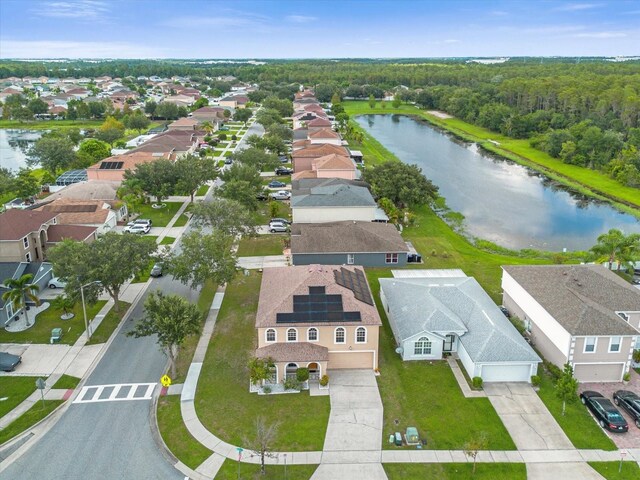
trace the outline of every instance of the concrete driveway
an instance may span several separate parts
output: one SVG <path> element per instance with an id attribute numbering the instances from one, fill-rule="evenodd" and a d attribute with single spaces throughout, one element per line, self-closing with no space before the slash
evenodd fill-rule
<path id="1" fill-rule="evenodd" d="M 518 450 L 574 449 L 573 445 L 530 385 L 523 383 L 487 383 L 483 386 L 485 392 L 515 443 Z"/>

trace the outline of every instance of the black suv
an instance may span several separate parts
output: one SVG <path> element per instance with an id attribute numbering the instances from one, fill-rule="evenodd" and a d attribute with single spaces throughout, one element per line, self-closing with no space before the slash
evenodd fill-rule
<path id="1" fill-rule="evenodd" d="M 633 392 L 625 390 L 619 390 L 613 393 L 613 397 L 614 403 L 618 406 L 622 407 L 632 418 L 636 426 L 640 429 L 640 396 Z"/>
<path id="2" fill-rule="evenodd" d="M 285 167 L 277 167 L 275 170 L 275 174 L 278 175 L 291 175 L 293 172 L 293 170 L 289 168 Z"/>
<path id="3" fill-rule="evenodd" d="M 581 402 L 591 411 L 601 427 L 615 433 L 623 433 L 628 431 L 628 425 L 626 421 L 610 400 L 602 396 L 599 392 L 591 391 L 585 391 L 580 394 Z"/>

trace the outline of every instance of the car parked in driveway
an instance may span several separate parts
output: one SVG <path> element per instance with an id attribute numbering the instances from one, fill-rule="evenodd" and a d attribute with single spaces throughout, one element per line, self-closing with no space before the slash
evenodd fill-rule
<path id="1" fill-rule="evenodd" d="M 138 234 L 145 234 L 149 233 L 151 227 L 149 225 L 135 224 L 130 226 L 128 225 L 124 227 L 123 232 L 127 233 Z"/>
<path id="2" fill-rule="evenodd" d="M 282 218 L 275 217 L 277 218 L 272 218 L 270 219 L 270 223 L 276 222 L 283 223 L 287 225 L 288 225 L 292 222 L 286 219 Z"/>
<path id="3" fill-rule="evenodd" d="M 285 167 L 279 167 L 275 169 L 275 174 L 281 176 L 286 175 L 290 175 L 293 173 L 293 169 Z"/>
<path id="4" fill-rule="evenodd" d="M 268 185 L 269 188 L 282 188 L 286 186 L 285 182 L 275 181 L 276 180 L 269 182 Z"/>
<path id="5" fill-rule="evenodd" d="M 288 224 L 287 224 L 280 222 L 275 222 L 271 221 L 269 225 L 269 231 L 272 233 L 284 233 L 288 232 L 289 228 Z"/>
<path id="6" fill-rule="evenodd" d="M 23 357 L 16 355 L 10 354 L 6 352 L 0 352 L 0 371 L 10 372 L 14 370 L 17 365 L 21 363 Z"/>
<path id="7" fill-rule="evenodd" d="M 48 286 L 50 289 L 63 288 L 66 286 L 66 282 L 64 282 L 57 277 L 54 277 L 49 281 Z"/>
<path id="8" fill-rule="evenodd" d="M 636 427 L 640 428 L 640 396 L 631 391 L 625 390 L 619 390 L 614 392 L 613 397 L 614 403 L 626 411 L 631 417 L 635 423 Z"/>
<path id="9" fill-rule="evenodd" d="M 152 220 L 148 219 L 137 219 L 128 223 L 127 222 L 127 226 L 141 225 L 151 227 L 152 225 Z"/>
<path id="10" fill-rule="evenodd" d="M 602 428 L 606 429 L 612 432 L 619 433 L 623 433 L 628 431 L 628 425 L 626 421 L 611 401 L 598 392 L 594 391 L 585 391 L 580 394 L 581 402 L 590 410 Z"/>
<path id="11" fill-rule="evenodd" d="M 278 191 L 270 194 L 270 198 L 274 200 L 286 200 L 290 199 L 291 195 L 291 193 L 287 191 L 283 190 Z"/>

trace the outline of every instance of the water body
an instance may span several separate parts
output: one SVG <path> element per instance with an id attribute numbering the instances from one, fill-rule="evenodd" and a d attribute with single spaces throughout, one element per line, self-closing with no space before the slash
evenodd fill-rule
<path id="1" fill-rule="evenodd" d="M 16 172 L 21 168 L 27 166 L 27 159 L 29 150 L 35 141 L 39 139 L 44 132 L 37 130 L 28 130 L 0 129 L 0 166 Z"/>
<path id="2" fill-rule="evenodd" d="M 617 228 L 627 233 L 640 233 L 640 223 L 634 216 L 622 213 L 609 205 L 569 191 L 539 173 L 510 161 L 494 158 L 479 150 L 475 144 L 467 144 L 410 117 L 398 115 L 368 115 L 356 117 L 356 121 L 402 161 L 420 166 L 424 174 L 436 184 L 449 207 L 465 216 L 465 230 L 472 235 L 512 249 L 533 248 L 543 250 L 587 250 L 595 243 L 598 236 L 612 228 Z"/>

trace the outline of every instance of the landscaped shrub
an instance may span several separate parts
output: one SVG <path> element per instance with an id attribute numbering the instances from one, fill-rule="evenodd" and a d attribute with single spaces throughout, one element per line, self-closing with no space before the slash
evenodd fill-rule
<path id="1" fill-rule="evenodd" d="M 218 139 L 222 141 L 228 140 L 227 139 L 227 135 L 225 133 L 222 133 L 218 134 Z"/>
<path id="2" fill-rule="evenodd" d="M 623 375 L 623 381 L 627 382 L 630 381 L 630 372 L 628 372 Z"/>
<path id="3" fill-rule="evenodd" d="M 297 378 L 293 377 L 287 377 L 284 381 L 283 383 L 285 390 L 301 390 L 302 386 L 301 387 L 301 383 Z"/>
<path id="4" fill-rule="evenodd" d="M 235 134 L 231 136 L 231 140 L 235 141 L 237 140 L 237 136 Z"/>
<path id="5" fill-rule="evenodd" d="M 480 377 L 473 377 L 472 382 L 472 386 L 476 389 L 481 389 L 483 384 L 483 379 Z"/>
<path id="6" fill-rule="evenodd" d="M 300 382 L 304 382 L 308 380 L 309 378 L 309 370 L 306 368 L 299 368 L 296 372 L 296 376 L 298 381 Z"/>
<path id="7" fill-rule="evenodd" d="M 262 390 L 264 394 L 270 394 L 271 392 L 272 391 L 270 386 L 264 386 Z"/>
<path id="8" fill-rule="evenodd" d="M 320 385 L 323 386 L 323 387 L 328 385 L 329 381 L 329 376 L 325 374 L 325 375 L 322 376 L 319 382 Z"/>
<path id="9" fill-rule="evenodd" d="M 633 361 L 637 363 L 640 363 L 640 349 L 637 349 L 633 351 Z"/>
<path id="10" fill-rule="evenodd" d="M 531 376 L 531 382 L 534 387 L 540 386 L 541 380 L 540 376 L 536 375 L 532 375 L 534 376 Z"/>
<path id="11" fill-rule="evenodd" d="M 562 375 L 563 373 L 561 369 L 554 364 L 544 359 L 543 364 L 545 368 L 555 380 L 559 379 Z"/>

